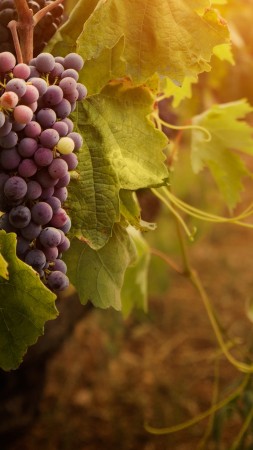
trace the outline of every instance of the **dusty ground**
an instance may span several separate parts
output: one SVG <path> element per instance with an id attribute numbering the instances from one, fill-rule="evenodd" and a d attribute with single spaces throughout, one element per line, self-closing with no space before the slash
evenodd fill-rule
<path id="1" fill-rule="evenodd" d="M 144 429 L 145 422 L 153 426 L 162 427 L 178 424 L 195 416 L 210 407 L 215 388 L 219 399 L 223 398 L 241 382 L 243 376 L 221 355 L 203 305 L 194 287 L 185 279 L 169 270 L 170 286 L 163 295 L 152 296 L 148 315 L 137 313 L 124 321 L 118 312 L 95 310 L 77 325 L 72 336 L 48 366 L 46 386 L 40 406 L 40 413 L 32 427 L 7 450 L 164 450 L 196 450 L 201 448 L 207 450 L 230 450 L 230 445 L 238 434 L 242 421 L 236 407 L 230 419 L 224 422 L 220 444 L 210 436 L 202 446 L 197 447 L 208 431 L 208 420 L 201 421 L 196 425 L 183 431 L 163 436 L 153 436 Z M 252 322 L 247 318 L 245 304 L 250 300 L 253 284 L 253 262 L 251 246 L 253 231 L 232 227 L 218 226 L 208 236 L 191 249 L 192 259 L 217 310 L 220 321 L 230 338 L 238 338 L 232 354 L 243 360 L 245 351 L 252 345 Z M 252 434 L 248 439 L 248 449 L 252 449 Z M 224 410 L 220 417 L 226 418 Z"/>

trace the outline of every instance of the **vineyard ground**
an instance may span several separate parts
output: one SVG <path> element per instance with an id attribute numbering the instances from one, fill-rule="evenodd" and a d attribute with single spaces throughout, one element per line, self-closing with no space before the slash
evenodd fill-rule
<path id="1" fill-rule="evenodd" d="M 149 311 L 146 316 L 139 313 L 124 321 L 118 312 L 95 310 L 77 324 L 73 334 L 47 366 L 45 390 L 39 408 L 39 414 L 31 428 L 7 450 L 74 450 L 120 449 L 125 450 L 195 450 L 208 425 L 207 419 L 183 432 L 162 436 L 152 436 L 144 430 L 144 422 L 160 427 L 176 424 L 191 418 L 210 407 L 215 383 L 215 367 L 219 369 L 218 384 L 218 395 L 221 399 L 241 381 L 241 376 L 221 355 L 201 301 L 188 280 L 173 274 L 169 289 L 164 295 L 151 297 Z M 192 247 L 192 259 L 217 309 L 219 317 L 229 336 L 239 338 L 232 353 L 239 358 L 243 358 L 243 351 L 253 343 L 252 324 L 246 314 L 246 304 L 250 299 L 252 288 L 253 259 L 250 244 L 253 238 L 252 231 L 220 225 L 212 230 L 211 234 L 198 245 Z M 227 449 L 238 432 L 241 423 L 236 413 L 224 428 L 222 449 Z M 205 450 L 214 450 L 219 448 L 216 443 L 205 444 Z"/>

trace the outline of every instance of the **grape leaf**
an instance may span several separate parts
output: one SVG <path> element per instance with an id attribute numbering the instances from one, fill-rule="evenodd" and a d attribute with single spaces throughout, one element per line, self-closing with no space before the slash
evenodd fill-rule
<path id="1" fill-rule="evenodd" d="M 16 235 L 13 233 L 6 234 L 4 231 L 0 231 L 0 243 L 2 255 L 8 264 L 9 279 L 7 280 L 0 276 L 0 367 L 5 370 L 10 370 L 18 367 L 28 347 L 36 342 L 39 336 L 43 334 L 43 328 L 46 321 L 56 318 L 57 314 L 54 301 L 57 297 L 43 285 L 35 271 L 16 257 Z"/>
<path id="2" fill-rule="evenodd" d="M 121 299 L 120 294 L 124 279 L 124 275 L 127 267 L 136 258 L 136 252 L 135 247 L 126 230 L 119 225 L 115 225 L 112 236 L 104 247 L 97 251 L 95 251 L 86 244 L 75 238 L 71 239 L 71 248 L 64 254 L 64 259 L 68 267 L 68 275 L 71 281 L 77 290 L 82 304 L 86 304 L 90 300 L 96 307 L 105 308 L 112 307 L 117 310 L 121 310 Z"/>
<path id="3" fill-rule="evenodd" d="M 100 94 L 91 97 L 80 105 L 76 114 L 79 131 L 84 139 L 84 145 L 82 150 L 79 154 L 79 161 L 78 170 L 80 174 L 80 178 L 72 182 L 69 187 L 69 197 L 67 203 L 72 219 L 72 234 L 83 239 L 94 249 L 101 248 L 109 239 L 114 223 L 119 221 L 120 217 L 119 204 L 119 189 L 134 190 L 146 187 L 165 185 L 168 177 L 168 172 L 164 163 L 165 157 L 162 151 L 168 141 L 162 132 L 157 130 L 147 117 L 152 111 L 153 100 L 148 90 L 142 87 L 133 87 L 127 84 L 114 83 L 105 87 Z"/>
<path id="4" fill-rule="evenodd" d="M 183 81 L 181 85 L 176 85 L 171 79 L 167 78 L 164 80 L 162 89 L 164 94 L 168 97 L 173 96 L 172 106 L 176 108 L 181 102 L 183 100 L 187 98 L 191 98 L 192 94 L 192 85 L 193 83 L 197 83 L 198 81 L 197 77 L 190 76 L 186 76 Z"/>
<path id="5" fill-rule="evenodd" d="M 149 248 L 147 243 L 139 231 L 129 227 L 129 232 L 133 240 L 134 240 L 137 252 L 137 257 L 133 264 L 128 267 L 125 274 L 124 282 L 121 293 L 122 305 L 122 314 L 126 317 L 130 314 L 133 309 L 138 309 L 147 312 L 148 307 L 147 302 L 148 294 L 147 296 L 148 288 L 148 271 L 150 259 L 150 255 Z"/>
<path id="6" fill-rule="evenodd" d="M 99 56 L 104 49 L 113 49 L 117 42 L 124 36 L 125 46 L 123 56 L 127 65 L 126 75 L 130 76 L 136 83 L 143 83 L 156 72 L 163 76 L 167 76 L 181 83 L 186 75 L 195 76 L 199 73 L 210 69 L 210 61 L 213 47 L 227 41 L 229 35 L 227 27 L 215 10 L 207 9 L 201 18 L 191 7 L 203 6 L 204 2 L 192 1 L 190 5 L 187 0 L 160 0 L 159 4 L 150 0 L 109 0 L 105 2 L 101 2 L 85 23 L 82 31 L 77 40 L 77 51 L 87 60 L 93 59 L 98 60 L 97 71 L 100 72 L 100 63 Z M 91 65 L 93 72 L 95 66 Z"/>
<path id="7" fill-rule="evenodd" d="M 209 168 L 226 202 L 230 209 L 234 208 L 240 197 L 240 193 L 242 189 L 242 177 L 248 174 L 248 170 L 240 156 L 231 150 L 239 150 L 247 154 L 253 155 L 253 149 L 252 128 L 246 122 L 242 120 L 247 114 L 253 111 L 253 109 L 244 99 L 242 100 L 213 106 L 206 112 L 193 118 L 193 124 L 203 127 L 210 132 L 211 139 L 207 140 L 205 135 L 201 130 L 195 129 L 192 132 L 191 157 L 193 170 L 196 174 L 206 166 Z"/>
<path id="8" fill-rule="evenodd" d="M 9 277 L 8 268 L 8 264 L 1 253 L 0 254 L 0 277 L 5 278 L 3 279 L 8 279 Z M 1 250 L 1 246 L 0 248 Z"/>

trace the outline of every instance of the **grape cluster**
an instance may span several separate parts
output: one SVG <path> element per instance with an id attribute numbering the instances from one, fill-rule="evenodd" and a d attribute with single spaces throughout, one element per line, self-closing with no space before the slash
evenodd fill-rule
<path id="1" fill-rule="evenodd" d="M 73 130 L 73 123 L 68 116 L 76 108 L 76 102 L 85 98 L 87 94 L 85 86 L 78 82 L 79 72 L 83 65 L 83 59 L 76 53 L 71 53 L 64 57 L 54 57 L 48 53 L 42 53 L 31 60 L 29 65 L 21 63 L 17 65 L 14 55 L 8 52 L 1 52 L 0 57 L 0 209 L 4 213 L 0 218 L 0 228 L 9 232 L 14 231 L 17 235 L 17 256 L 33 267 L 51 290 L 56 291 L 61 290 L 68 286 L 65 263 L 61 259 L 62 253 L 68 249 L 70 242 L 65 234 L 69 231 L 71 224 L 70 218 L 64 209 L 63 204 L 67 197 L 67 186 L 70 180 L 70 172 L 77 167 L 78 161 L 76 153 L 82 146 L 82 136 Z"/>
<path id="2" fill-rule="evenodd" d="M 34 49 L 33 53 L 36 57 L 41 52 L 55 33 L 57 29 L 64 19 L 64 8 L 63 4 L 59 4 L 44 16 L 34 28 Z M 12 40 L 11 33 L 7 26 L 11 20 L 17 20 L 17 13 L 15 5 L 15 0 L 0 0 L 0 37 L 1 51 L 8 51 L 15 54 L 14 46 Z M 53 0 L 28 0 L 28 6 L 33 12 L 35 14 L 47 5 L 53 3 Z"/>

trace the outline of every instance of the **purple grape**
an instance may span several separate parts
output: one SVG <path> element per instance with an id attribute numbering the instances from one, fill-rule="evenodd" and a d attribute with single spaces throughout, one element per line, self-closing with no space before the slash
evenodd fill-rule
<path id="1" fill-rule="evenodd" d="M 67 124 L 68 128 L 68 133 L 71 133 L 73 131 L 74 127 L 74 125 L 72 121 L 67 117 L 63 119 L 62 122 Z"/>
<path id="2" fill-rule="evenodd" d="M 68 170 L 71 171 L 75 169 L 77 167 L 78 163 L 78 159 L 75 153 L 74 154 L 73 152 L 66 155 L 62 155 L 61 158 L 66 162 L 68 166 Z"/>
<path id="3" fill-rule="evenodd" d="M 31 215 L 32 219 L 36 224 L 45 225 L 49 223 L 53 216 L 53 212 L 51 207 L 48 203 L 44 202 L 39 202 L 32 206 L 31 211 Z"/>
<path id="4" fill-rule="evenodd" d="M 16 231 L 15 228 L 9 221 L 9 215 L 10 214 L 6 213 L 0 217 L 0 229 L 2 229 L 6 231 L 7 232 L 11 232 Z"/>
<path id="5" fill-rule="evenodd" d="M 18 176 L 15 176 L 11 177 L 5 182 L 4 187 L 4 193 L 7 198 L 14 201 L 24 198 L 27 192 L 27 184 L 24 179 Z"/>
<path id="6" fill-rule="evenodd" d="M 43 188 L 48 188 L 53 187 L 57 184 L 59 180 L 55 179 L 54 179 L 50 176 L 46 167 L 44 167 L 36 173 L 36 181 L 38 181 L 42 187 Z"/>
<path id="7" fill-rule="evenodd" d="M 36 140 L 32 138 L 28 137 L 24 137 L 26 138 L 21 139 L 18 145 L 18 151 L 21 156 L 24 157 L 24 158 L 33 156 L 38 147 L 38 144 Z"/>
<path id="8" fill-rule="evenodd" d="M 37 88 L 33 85 L 31 84 L 30 86 L 29 83 L 26 87 L 26 91 L 21 100 L 22 102 L 22 104 L 29 105 L 37 101 L 39 97 L 39 92 Z"/>
<path id="9" fill-rule="evenodd" d="M 3 148 L 8 149 L 13 147 L 17 144 L 18 140 L 18 136 L 16 132 L 12 131 L 10 131 L 6 136 L 2 137 L 0 137 L 0 146 Z"/>
<path id="10" fill-rule="evenodd" d="M 30 77 L 30 72 L 31 72 L 30 68 L 27 64 L 21 63 L 19 63 L 14 67 L 13 72 L 14 77 L 21 79 L 26 80 Z"/>
<path id="11" fill-rule="evenodd" d="M 35 60 L 35 66 L 37 70 L 41 73 L 47 73 L 51 72 L 54 68 L 55 64 L 55 60 L 53 56 L 50 54 L 45 52 L 38 55 Z"/>
<path id="12" fill-rule="evenodd" d="M 66 264 L 63 260 L 59 259 L 57 259 L 54 261 L 54 265 L 53 265 L 51 270 L 54 271 L 59 271 L 65 274 L 67 273 L 67 268 Z"/>
<path id="13" fill-rule="evenodd" d="M 62 79 L 66 77 L 70 77 L 74 79 L 76 82 L 79 78 L 79 73 L 74 69 L 66 69 L 66 71 L 65 69 L 63 73 L 62 71 L 61 77 Z"/>
<path id="14" fill-rule="evenodd" d="M 48 168 L 48 172 L 51 177 L 55 179 L 60 179 L 65 176 L 68 172 L 68 166 L 66 162 L 63 159 L 59 158 L 55 158 L 52 162 Z"/>
<path id="15" fill-rule="evenodd" d="M 8 135 L 12 129 L 12 123 L 10 121 L 9 117 L 6 116 L 5 119 L 5 121 L 3 125 L 0 129 L 0 137 L 3 137 Z"/>
<path id="16" fill-rule="evenodd" d="M 13 54 L 9 52 L 1 52 L 0 55 L 0 69 L 1 73 L 7 73 L 11 71 L 14 67 L 16 63 L 16 60 Z"/>
<path id="17" fill-rule="evenodd" d="M 23 97 L 26 92 L 27 88 L 27 84 L 26 83 L 23 79 L 18 78 L 14 78 L 7 82 L 5 90 L 6 89 L 7 93 L 9 91 L 16 93 L 19 98 Z"/>
<path id="18" fill-rule="evenodd" d="M 49 77 L 50 81 L 54 81 L 55 79 L 60 77 L 64 70 L 64 68 L 62 64 L 58 62 L 55 62 L 55 64 L 54 68 L 50 73 Z"/>
<path id="19" fill-rule="evenodd" d="M 24 178 L 31 177 L 37 172 L 37 166 L 33 160 L 26 158 L 28 159 L 23 159 L 19 165 L 18 170 L 19 175 Z"/>
<path id="20" fill-rule="evenodd" d="M 34 66 L 30 65 L 29 64 L 30 70 L 30 77 L 33 78 L 38 78 L 39 80 L 40 74 L 40 73 Z"/>
<path id="21" fill-rule="evenodd" d="M 43 269 L 46 264 L 46 258 L 44 254 L 41 250 L 37 249 L 33 249 L 28 252 L 25 257 L 25 262 L 29 265 L 33 267 L 36 271 Z"/>
<path id="22" fill-rule="evenodd" d="M 17 255 L 19 258 L 23 258 L 30 248 L 30 243 L 26 239 L 21 236 L 18 236 L 17 239 L 17 244 L 16 251 Z"/>
<path id="23" fill-rule="evenodd" d="M 62 242 L 58 245 L 58 249 L 60 253 L 67 251 L 70 247 L 70 241 L 67 236 L 64 236 L 64 238 L 63 242 Z"/>
<path id="24" fill-rule="evenodd" d="M 21 105 L 21 104 L 14 108 L 13 115 L 16 122 L 20 124 L 27 124 L 32 120 L 33 116 L 33 112 L 31 108 L 25 105 Z"/>
<path id="25" fill-rule="evenodd" d="M 74 150 L 75 151 L 77 151 L 82 147 L 83 143 L 83 139 L 80 133 L 75 132 L 71 132 L 68 134 L 68 138 L 69 137 L 73 140 L 75 145 Z"/>
<path id="26" fill-rule="evenodd" d="M 60 137 L 59 136 L 58 132 L 52 128 L 48 128 L 48 129 L 43 130 L 39 138 L 40 140 L 41 145 L 48 148 L 53 148 L 58 142 Z"/>
<path id="27" fill-rule="evenodd" d="M 28 200 L 33 200 L 37 199 L 41 196 L 42 190 L 41 186 L 38 182 L 34 180 L 30 180 L 27 184 L 27 192 L 26 196 Z"/>
<path id="28" fill-rule="evenodd" d="M 76 53 L 69 53 L 64 59 L 64 64 L 63 64 L 65 69 L 74 69 L 78 72 L 81 70 L 84 64 L 84 61 L 82 57 Z"/>
<path id="29" fill-rule="evenodd" d="M 78 99 L 76 100 L 80 101 L 86 98 L 87 94 L 87 88 L 81 83 L 77 83 L 77 84 L 76 88 L 79 94 Z"/>
<path id="30" fill-rule="evenodd" d="M 58 118 L 60 119 L 64 119 L 68 117 L 70 115 L 71 111 L 71 105 L 69 101 L 67 99 L 63 98 L 61 102 L 55 106 L 54 107 L 54 111 L 55 111 Z"/>
<path id="31" fill-rule="evenodd" d="M 64 176 L 60 179 L 58 181 L 55 186 L 56 188 L 60 188 L 65 187 L 69 184 L 70 180 L 70 175 L 68 171 L 65 176 Z"/>
<path id="32" fill-rule="evenodd" d="M 49 247 L 58 247 L 61 241 L 61 235 L 59 231 L 54 227 L 49 226 L 49 227 L 44 228 L 41 232 L 39 238 L 40 243 L 46 248 Z"/>
<path id="33" fill-rule="evenodd" d="M 34 160 L 38 166 L 43 167 L 49 166 L 53 160 L 53 154 L 52 150 L 44 147 L 41 147 L 37 149 L 34 155 Z"/>
<path id="34" fill-rule="evenodd" d="M 69 131 L 68 130 L 68 126 L 65 122 L 61 121 L 57 121 L 53 124 L 52 128 L 56 130 L 59 134 L 60 137 L 63 137 L 67 135 Z"/>
<path id="35" fill-rule="evenodd" d="M 54 189 L 54 193 L 53 195 L 60 200 L 61 203 L 64 203 L 66 200 L 68 196 L 68 192 L 66 187 L 62 187 L 60 188 L 56 188 Z"/>
<path id="36" fill-rule="evenodd" d="M 21 229 L 21 235 L 26 239 L 30 241 L 32 241 L 38 237 L 41 232 L 42 229 L 41 225 L 35 223 L 31 221 L 27 226 Z"/>
<path id="37" fill-rule="evenodd" d="M 68 220 L 68 216 L 66 212 L 63 208 L 59 208 L 53 215 L 51 220 L 50 221 L 50 226 L 56 227 L 57 228 L 61 228 L 66 224 Z"/>
<path id="38" fill-rule="evenodd" d="M 43 96 L 42 100 L 46 106 L 55 106 L 59 104 L 63 99 L 63 92 L 61 88 L 59 86 L 55 85 L 52 85 L 48 87 L 47 90 Z"/>
<path id="39" fill-rule="evenodd" d="M 56 56 L 55 58 L 55 62 L 58 63 L 62 64 L 63 66 L 64 61 L 64 57 L 60 56 Z"/>
<path id="40" fill-rule="evenodd" d="M 64 225 L 59 229 L 62 231 L 66 234 L 68 233 L 71 228 L 71 219 L 68 217 L 66 222 L 65 225 Z"/>
<path id="41" fill-rule="evenodd" d="M 36 77 L 33 77 L 28 80 L 29 82 L 30 83 L 37 88 L 38 91 L 40 96 L 42 96 L 46 91 L 48 86 L 47 85 L 46 81 L 44 79 Z"/>
<path id="42" fill-rule="evenodd" d="M 41 196 L 41 200 L 46 200 L 48 203 L 48 199 L 52 197 L 54 194 L 54 187 L 49 187 L 47 188 L 43 188 L 42 191 Z"/>
<path id="43" fill-rule="evenodd" d="M 16 170 L 20 164 L 21 158 L 16 148 L 17 147 L 14 147 L 9 149 L 5 149 L 0 152 L 0 165 L 2 169 L 9 170 Z"/>
<path id="44" fill-rule="evenodd" d="M 57 118 L 54 110 L 50 108 L 43 108 L 39 110 L 36 116 L 37 121 L 38 121 L 42 128 L 52 128 L 52 127 L 55 123 Z"/>
<path id="45" fill-rule="evenodd" d="M 39 137 L 40 133 L 41 135 L 42 128 L 41 130 L 41 125 L 36 121 L 31 120 L 27 125 L 26 125 L 24 129 L 24 134 L 25 132 L 26 137 L 35 138 Z"/>
<path id="46" fill-rule="evenodd" d="M 51 207 L 53 211 L 54 214 L 61 206 L 61 202 L 60 199 L 54 196 L 52 196 L 47 199 L 47 202 Z"/>
<path id="47" fill-rule="evenodd" d="M 16 228 L 20 229 L 25 227 L 30 223 L 31 217 L 31 213 L 28 207 L 22 205 L 14 207 L 10 211 L 9 216 L 9 220 L 11 224 L 12 225 Z"/>
<path id="48" fill-rule="evenodd" d="M 49 247 L 47 248 L 43 248 L 43 251 L 46 257 L 46 260 L 50 262 L 52 262 L 56 260 L 58 256 L 59 252 L 57 247 Z"/>
<path id="49" fill-rule="evenodd" d="M 76 89 L 77 84 L 73 77 L 63 77 L 59 83 L 59 86 L 62 90 L 64 95 L 64 97 L 66 93 L 67 95 L 73 93 Z"/>
<path id="50" fill-rule="evenodd" d="M 59 271 L 52 271 L 49 275 L 47 280 L 48 286 L 51 290 L 56 291 L 56 292 L 61 291 L 65 289 L 69 286 L 69 281 L 67 276 L 63 273 Z"/>

